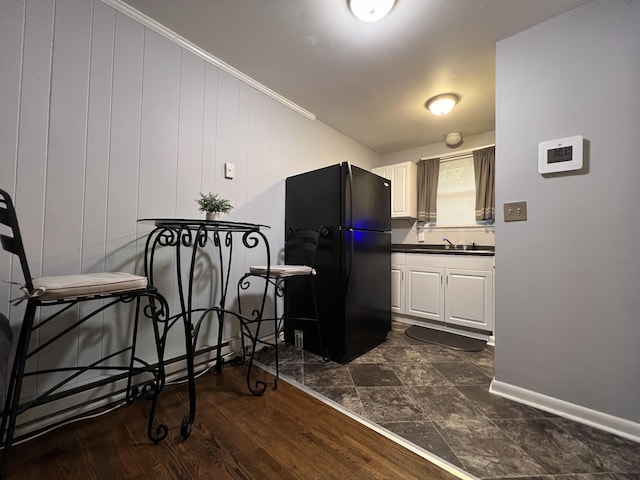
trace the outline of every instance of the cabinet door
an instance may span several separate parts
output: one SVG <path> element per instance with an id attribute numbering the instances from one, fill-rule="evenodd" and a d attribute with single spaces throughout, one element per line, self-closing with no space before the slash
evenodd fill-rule
<path id="1" fill-rule="evenodd" d="M 430 319 L 440 321 L 444 321 L 444 287 L 443 283 L 444 273 L 444 268 L 430 267 L 406 266 L 406 273 L 407 280 L 406 285 L 406 305 L 405 310 L 406 314 Z"/>
<path id="2" fill-rule="evenodd" d="M 389 180 L 391 180 L 390 170 L 389 167 L 383 166 L 384 167 L 380 167 L 372 168 L 371 171 L 373 173 Z M 392 187 L 393 189 L 393 184 Z"/>
<path id="3" fill-rule="evenodd" d="M 465 326 L 489 331 L 493 331 L 493 275 L 490 271 L 446 269 L 446 323 Z"/>
<path id="4" fill-rule="evenodd" d="M 392 265 L 391 268 L 391 285 L 392 289 L 391 298 L 391 311 L 394 313 L 404 314 L 404 296 L 405 291 L 404 286 L 404 266 Z"/>
<path id="5" fill-rule="evenodd" d="M 408 216 L 409 208 L 408 190 L 410 187 L 409 170 L 406 164 L 399 165 L 390 166 L 390 173 L 392 185 L 392 190 L 391 213 L 392 218 L 397 217 L 403 217 Z"/>
<path id="6" fill-rule="evenodd" d="M 375 174 L 391 180 L 391 218 L 416 218 L 417 210 L 417 188 L 416 181 L 417 165 L 413 162 L 405 162 L 396 164 L 379 167 L 371 169 L 371 172 Z"/>

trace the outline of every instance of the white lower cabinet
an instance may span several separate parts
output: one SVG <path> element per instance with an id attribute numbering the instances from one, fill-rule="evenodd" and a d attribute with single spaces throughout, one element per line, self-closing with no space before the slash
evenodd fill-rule
<path id="1" fill-rule="evenodd" d="M 405 313 L 409 315 L 440 321 L 445 321 L 445 297 L 444 278 L 445 272 L 444 268 L 408 265 L 406 268 L 407 274 L 407 286 L 406 295 L 407 307 Z"/>
<path id="2" fill-rule="evenodd" d="M 391 266 L 391 285 L 392 289 L 391 296 L 391 311 L 396 314 L 404 314 L 405 310 L 405 289 L 404 285 L 405 263 L 405 253 L 392 253 Z"/>
<path id="3" fill-rule="evenodd" d="M 408 317 L 424 318 L 453 326 L 457 325 L 492 332 L 494 327 L 493 256 L 406 254 L 404 270 L 406 279 L 404 312 L 396 311 Z M 399 295 L 400 289 L 391 294 Z M 400 269 L 399 264 L 394 267 Z"/>
<path id="4" fill-rule="evenodd" d="M 493 331 L 493 273 L 489 271 L 446 269 L 445 274 L 445 284 L 446 288 L 445 301 L 445 323 L 464 326 L 484 330 Z"/>

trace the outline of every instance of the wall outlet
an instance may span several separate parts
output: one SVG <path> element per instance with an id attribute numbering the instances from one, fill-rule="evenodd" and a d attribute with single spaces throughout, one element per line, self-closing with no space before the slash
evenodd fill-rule
<path id="1" fill-rule="evenodd" d="M 504 222 L 523 221 L 527 221 L 527 208 L 526 201 L 522 201 L 520 202 L 513 202 L 504 204 Z"/>
<path id="2" fill-rule="evenodd" d="M 294 330 L 294 343 L 296 347 L 300 348 L 304 348 L 304 336 L 303 331 L 299 330 Z"/>
<path id="3" fill-rule="evenodd" d="M 224 164 L 225 172 L 225 178 L 230 179 L 234 178 L 235 174 L 235 165 L 230 163 L 226 163 Z"/>

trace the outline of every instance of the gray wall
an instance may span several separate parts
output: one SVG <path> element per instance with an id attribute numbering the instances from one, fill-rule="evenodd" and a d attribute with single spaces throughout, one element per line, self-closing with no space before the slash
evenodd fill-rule
<path id="1" fill-rule="evenodd" d="M 640 48 L 640 1 L 596 0 L 497 44 L 496 187 L 498 218 L 496 226 L 496 380 L 633 422 L 640 422 L 640 256 L 637 252 L 640 235 L 640 216 L 633 209 L 640 204 Z M 544 177 L 537 173 L 537 142 L 581 133 L 587 141 L 586 166 L 579 174 Z M 526 222 L 504 223 L 502 215 L 503 202 L 527 200 L 528 218 Z"/>
<path id="2" fill-rule="evenodd" d="M 321 123 L 306 118 L 102 2 L 73 0 L 1 1 L 0 6 L 0 186 L 14 197 L 34 277 L 109 269 L 141 273 L 145 235 L 150 227 L 135 222 L 141 217 L 201 217 L 194 200 L 200 191 L 217 191 L 236 207 L 226 219 L 262 223 L 272 227 L 268 233 L 274 262 L 279 257 L 284 235 L 284 178 L 292 174 L 346 160 L 366 168 L 378 162 L 380 156 Z M 66 339 L 57 350 L 39 361 L 74 364 L 76 357 L 90 357 L 118 344 L 123 329 L 112 331 L 105 325 Z M 9 306 L 6 299 L 19 293 L 16 287 L 0 286 L 0 312 L 8 315 L 15 330 L 20 325 L 23 309 Z M 176 309 L 172 255 L 163 257 L 168 273 L 159 286 Z M 22 275 L 3 253 L 0 257 L 0 279 L 22 282 Z M 252 263 L 266 261 L 237 250 L 234 274 L 237 278 Z M 223 176 L 224 162 L 236 164 L 236 179 L 227 181 Z M 170 356 L 184 350 L 178 334 L 167 347 Z M 197 298 L 209 301 L 211 285 L 201 286 Z"/>

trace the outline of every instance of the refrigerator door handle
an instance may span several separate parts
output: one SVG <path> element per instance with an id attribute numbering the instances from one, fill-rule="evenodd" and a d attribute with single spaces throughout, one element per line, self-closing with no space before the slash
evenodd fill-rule
<path id="1" fill-rule="evenodd" d="M 349 217 L 347 222 L 345 218 L 345 227 L 353 228 L 352 220 L 353 218 L 353 173 L 352 168 L 350 162 L 346 162 L 347 170 L 347 174 L 349 189 L 349 208 L 348 206 Z M 345 196 L 345 202 L 346 200 L 346 194 Z"/>
<path id="2" fill-rule="evenodd" d="M 353 263 L 354 253 L 354 230 L 351 228 L 348 229 L 350 236 L 349 258 L 347 262 L 346 283 L 346 292 L 348 293 L 350 289 L 350 282 L 352 274 Z"/>

